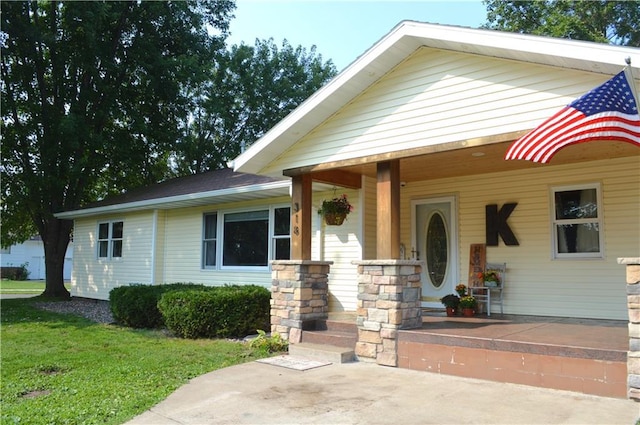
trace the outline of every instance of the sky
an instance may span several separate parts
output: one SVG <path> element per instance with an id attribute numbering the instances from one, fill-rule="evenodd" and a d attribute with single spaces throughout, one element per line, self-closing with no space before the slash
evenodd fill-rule
<path id="1" fill-rule="evenodd" d="M 331 59 L 339 71 L 343 69 L 388 33 L 403 20 L 409 20 L 439 24 L 456 25 L 476 28 L 486 22 L 486 8 L 480 0 L 438 1 L 420 0 L 408 1 L 324 0 L 236 0 L 235 18 L 231 19 L 230 28 L 231 34 L 226 41 L 230 45 L 243 43 L 254 46 L 256 39 L 272 39 L 279 46 L 285 38 L 293 47 L 301 46 L 307 50 L 316 45 L 316 54 L 321 54 L 324 61 Z"/>

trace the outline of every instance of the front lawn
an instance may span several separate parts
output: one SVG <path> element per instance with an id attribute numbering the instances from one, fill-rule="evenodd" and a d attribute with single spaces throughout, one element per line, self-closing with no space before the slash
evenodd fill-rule
<path id="1" fill-rule="evenodd" d="M 18 281 L 14 280 L 2 279 L 0 282 L 0 294 L 32 294 L 37 295 L 42 293 L 45 289 L 45 280 L 32 280 Z M 70 290 L 70 284 L 65 282 L 65 287 Z"/>
<path id="2" fill-rule="evenodd" d="M 47 312 L 32 307 L 32 299 L 7 299 L 1 301 L 1 323 L 0 338 L 2 342 L 0 400 L 2 407 L 1 423 L 58 424 L 121 424 L 155 405 L 190 379 L 213 370 L 253 360 L 260 355 L 244 344 L 222 340 L 186 340 L 168 337 L 161 331 L 136 330 L 110 325 L 98 324 L 74 315 Z"/>

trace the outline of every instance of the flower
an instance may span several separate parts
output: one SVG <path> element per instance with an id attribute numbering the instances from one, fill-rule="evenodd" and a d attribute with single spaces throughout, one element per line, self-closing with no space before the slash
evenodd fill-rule
<path id="1" fill-rule="evenodd" d="M 318 213 L 322 215 L 329 213 L 338 214 L 342 214 L 346 215 L 353 211 L 353 206 L 348 202 L 346 194 L 344 194 L 339 197 L 336 197 L 330 200 L 324 200 L 320 209 L 319 209 Z"/>
<path id="2" fill-rule="evenodd" d="M 460 307 L 464 309 L 465 308 L 473 308 L 475 307 L 477 302 L 476 301 L 475 297 L 468 295 L 470 296 L 463 296 L 460 300 Z"/>
<path id="3" fill-rule="evenodd" d="M 495 282 L 499 283 L 500 281 L 500 276 L 498 271 L 494 270 L 486 270 L 482 275 L 482 279 L 486 282 Z"/>
<path id="4" fill-rule="evenodd" d="M 458 284 L 455 288 L 456 293 L 457 292 L 460 297 L 464 297 L 466 295 L 467 289 L 466 285 L 462 284 Z"/>

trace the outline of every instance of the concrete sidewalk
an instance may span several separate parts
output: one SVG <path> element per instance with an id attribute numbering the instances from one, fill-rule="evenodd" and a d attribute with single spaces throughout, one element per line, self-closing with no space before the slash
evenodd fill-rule
<path id="1" fill-rule="evenodd" d="M 629 400 L 598 397 L 570 392 L 478 380 L 379 366 L 368 363 L 337 364 L 301 371 L 256 362 L 252 362 L 215 371 L 192 380 L 153 408 L 132 420 L 128 424 L 391 424 L 614 424 L 634 425 L 640 415 L 639 404 Z"/>

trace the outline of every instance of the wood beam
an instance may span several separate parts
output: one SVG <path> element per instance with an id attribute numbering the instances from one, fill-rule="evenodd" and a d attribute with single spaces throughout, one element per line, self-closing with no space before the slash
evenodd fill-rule
<path id="1" fill-rule="evenodd" d="M 462 140 L 401 150 L 342 160 L 326 162 L 297 168 L 284 170 L 283 175 L 291 177 L 298 174 L 313 173 L 329 170 L 333 170 L 346 167 L 351 167 L 396 160 L 418 156 L 469 148 L 502 143 L 516 140 L 528 132 L 526 131 L 512 132 L 489 136 Z"/>
<path id="2" fill-rule="evenodd" d="M 311 173 L 313 181 L 331 184 L 342 187 L 354 189 L 360 189 L 362 186 L 362 175 L 342 170 L 328 170 L 324 171 Z"/>
<path id="3" fill-rule="evenodd" d="M 312 193 L 312 179 L 309 173 L 292 177 L 292 195 L 291 218 L 291 260 L 311 260 L 311 237 Z"/>
<path id="4" fill-rule="evenodd" d="M 377 163 L 377 259 L 400 259 L 400 171 L 399 160 L 388 161 Z"/>

